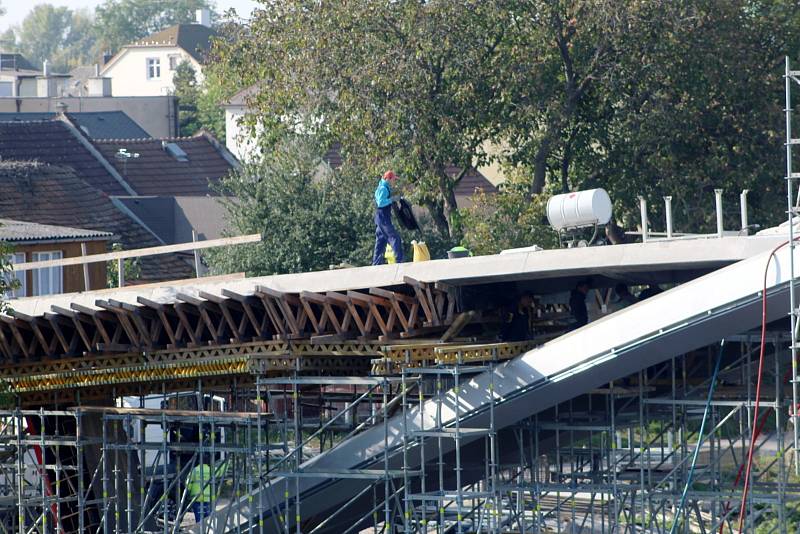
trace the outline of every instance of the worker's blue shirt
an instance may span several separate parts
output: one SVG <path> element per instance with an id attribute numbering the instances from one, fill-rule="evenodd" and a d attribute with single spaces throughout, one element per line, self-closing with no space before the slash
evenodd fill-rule
<path id="1" fill-rule="evenodd" d="M 383 208 L 392 204 L 391 196 L 391 189 L 388 181 L 384 179 L 381 179 L 377 188 L 374 195 L 377 208 Z"/>

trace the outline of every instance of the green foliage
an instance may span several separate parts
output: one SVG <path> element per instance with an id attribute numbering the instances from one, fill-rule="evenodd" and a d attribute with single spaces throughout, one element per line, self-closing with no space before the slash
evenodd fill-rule
<path id="1" fill-rule="evenodd" d="M 88 62 L 94 39 L 92 32 L 93 21 L 88 11 L 84 10 L 73 11 L 65 7 L 56 7 L 49 4 L 41 4 L 34 7 L 16 30 L 10 29 L 3 36 L 4 40 L 14 41 L 12 46 L 20 51 L 36 68 L 41 68 L 44 60 L 48 60 L 53 71 L 63 72 L 82 63 Z"/>
<path id="2" fill-rule="evenodd" d="M 241 80 L 246 86 L 258 83 L 265 88 L 250 102 L 255 110 L 250 126 L 259 131 L 262 141 L 268 145 L 287 131 L 314 132 L 341 143 L 347 160 L 376 174 L 390 165 L 414 184 L 413 200 L 427 208 L 441 233 L 458 236 L 454 190 L 458 180 L 446 172 L 451 163 L 461 170 L 484 158 L 481 146 L 497 89 L 488 76 L 511 13 L 500 8 L 506 1 L 471 2 L 455 1 L 427 2 L 366 0 L 311 4 L 303 0 L 293 0 L 270 4 L 256 15 L 248 28 L 228 28 L 235 35 L 217 52 L 228 76 Z"/>
<path id="3" fill-rule="evenodd" d="M 308 139 L 288 137 L 258 161 L 222 180 L 221 191 L 229 196 L 225 201 L 233 233 L 261 233 L 264 239 L 257 244 L 212 250 L 206 257 L 214 272 L 244 271 L 249 275 L 262 275 L 328 269 L 331 264 L 345 263 L 359 265 L 370 260 L 374 233 L 372 199 L 374 183 L 355 169 L 347 168 L 339 172 L 331 171 L 321 160 L 322 153 L 317 144 Z"/>
<path id="4" fill-rule="evenodd" d="M 138 279 L 141 275 L 141 267 L 139 258 L 129 258 L 123 260 L 123 265 L 124 279 L 126 284 L 133 280 Z M 119 275 L 118 262 L 115 260 L 108 261 L 106 270 L 107 276 L 107 287 L 111 288 L 115 288 L 119 286 Z M 111 249 L 113 252 L 122 251 L 124 247 L 119 243 L 113 243 Z"/>
<path id="5" fill-rule="evenodd" d="M 209 0 L 174 0 L 167 2 L 148 0 L 107 0 L 95 9 L 95 31 L 101 50 L 115 52 L 119 50 L 124 45 L 173 25 L 181 23 L 192 23 L 195 19 L 195 10 L 203 8 L 213 8 L 213 2 Z"/>
<path id="6" fill-rule="evenodd" d="M 449 162 L 460 168 L 498 158 L 529 170 L 527 191 L 516 185 L 498 198 L 497 216 L 522 208 L 524 195 L 598 187 L 607 188 L 615 202 L 616 221 L 629 230 L 637 223 L 637 194 L 650 199 L 652 220 L 663 220 L 661 196 L 673 195 L 677 230 L 704 231 L 712 225 L 714 187 L 725 188 L 729 197 L 748 187 L 754 219 L 769 225 L 782 217 L 775 207 L 781 193 L 782 83 L 782 55 L 795 53 L 800 43 L 800 15 L 787 0 L 773 2 L 693 0 L 620 1 L 584 0 L 515 2 L 510 0 L 418 2 L 409 0 L 387 3 L 378 0 L 320 3 L 292 0 L 265 5 L 249 26 L 232 26 L 217 56 L 228 78 L 265 88 L 252 98 L 249 125 L 268 146 L 286 130 L 313 132 L 342 143 L 345 158 L 373 172 L 391 164 L 413 181 L 413 199 L 428 208 L 438 228 L 457 240 L 462 232 L 477 233 L 461 224 L 451 194 L 456 180 L 442 172 Z M 732 227 L 738 207 L 728 201 L 728 227 Z M 511 234 L 496 240 L 510 243 L 520 240 Z M 487 146 L 503 147 L 502 151 L 485 150 Z M 512 202 L 512 188 L 521 198 Z"/>
<path id="7" fill-rule="evenodd" d="M 508 180 L 500 185 L 498 194 L 488 194 L 481 192 L 473 197 L 473 207 L 462 210 L 464 229 L 464 243 L 473 253 L 478 255 L 498 253 L 502 250 L 537 245 L 547 249 L 556 246 L 557 236 L 549 226 L 545 218 L 546 198 L 543 194 L 531 198 L 528 193 L 530 182 L 527 174 L 517 170 L 508 170 Z"/>
<path id="8" fill-rule="evenodd" d="M 179 121 L 179 135 L 184 136 L 190 136 L 197 132 L 201 127 L 198 117 L 198 97 L 200 92 L 197 85 L 196 76 L 194 69 L 189 62 L 185 61 L 179 64 L 173 77 L 174 93 L 178 99 Z"/>
<path id="9" fill-rule="evenodd" d="M 226 139 L 225 122 L 225 111 L 222 105 L 226 102 L 241 88 L 235 79 L 226 76 L 223 70 L 213 63 L 206 66 L 203 71 L 204 77 L 197 99 L 197 119 L 200 126 L 210 132 L 218 139 L 222 141 Z"/>
<path id="10" fill-rule="evenodd" d="M 19 280 L 13 277 L 13 267 L 7 257 L 11 253 L 12 249 L 8 244 L 0 241 L 0 313 L 7 311 L 9 307 L 5 297 L 6 292 L 8 292 L 19 287 Z"/>

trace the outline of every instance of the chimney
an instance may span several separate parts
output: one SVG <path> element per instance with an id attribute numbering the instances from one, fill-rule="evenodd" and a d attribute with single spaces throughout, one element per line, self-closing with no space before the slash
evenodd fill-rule
<path id="1" fill-rule="evenodd" d="M 210 10 L 206 8 L 201 9 L 196 9 L 196 23 L 207 27 L 211 26 L 210 14 Z"/>
<path id="2" fill-rule="evenodd" d="M 87 79 L 87 96 L 92 97 L 108 97 L 112 96 L 112 79 L 108 77 L 94 76 Z"/>
<path id="3" fill-rule="evenodd" d="M 94 76 L 87 78 L 87 97 L 112 97 L 112 87 L 111 85 L 112 79 L 108 77 L 102 77 L 100 74 L 100 64 L 94 64 Z"/>
<path id="4" fill-rule="evenodd" d="M 110 51 L 104 51 L 102 55 L 102 65 L 105 65 L 112 59 L 113 55 Z"/>
<path id="5" fill-rule="evenodd" d="M 68 105 L 64 102 L 63 101 L 59 101 L 56 106 L 56 112 L 61 115 L 66 114 L 68 109 Z"/>
<path id="6" fill-rule="evenodd" d="M 46 97 L 46 98 L 58 96 L 58 79 L 50 76 L 50 71 L 48 61 L 44 59 L 43 64 L 42 76 L 37 76 L 36 82 L 37 84 L 37 97 Z"/>

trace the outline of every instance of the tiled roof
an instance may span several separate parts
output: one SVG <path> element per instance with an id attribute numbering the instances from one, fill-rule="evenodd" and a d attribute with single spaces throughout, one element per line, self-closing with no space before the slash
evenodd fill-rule
<path id="1" fill-rule="evenodd" d="M 210 48 L 211 38 L 217 34 L 212 28 L 199 24 L 179 24 L 143 38 L 125 47 L 136 47 L 177 46 L 183 49 L 199 62 L 203 64 L 205 54 Z"/>
<path id="2" fill-rule="evenodd" d="M 154 246 L 162 244 L 147 230 L 117 208 L 108 196 L 84 181 L 69 167 L 48 165 L 37 162 L 12 161 L 1 161 L 0 166 L 0 217 L 43 224 L 62 225 L 114 233 L 125 250 Z M 177 255 L 171 254 L 141 258 L 142 273 L 141 281 L 152 282 L 185 278 L 192 275 L 192 268 Z"/>
<path id="3" fill-rule="evenodd" d="M 23 71 L 36 71 L 36 69 L 25 57 L 18 53 L 14 52 L 8 52 L 0 51 L 0 70 Z"/>
<path id="4" fill-rule="evenodd" d="M 256 84 L 241 90 L 231 97 L 225 105 L 230 106 L 243 106 L 247 104 L 249 99 L 257 94 L 260 84 Z"/>
<path id="5" fill-rule="evenodd" d="M 112 164 L 139 195 L 168 196 L 189 196 L 217 194 L 209 187 L 209 183 L 217 182 L 234 167 L 223 155 L 222 148 L 204 133 L 193 137 L 168 139 L 106 140 L 96 140 L 95 144 L 108 162 Z M 171 143 L 177 145 L 186 155 L 186 161 L 181 161 L 165 148 Z M 120 149 L 124 149 L 130 154 L 140 154 L 122 161 L 114 157 Z"/>
<path id="6" fill-rule="evenodd" d="M 0 122 L 0 160 L 26 160 L 71 167 L 79 177 L 92 187 L 109 195 L 125 195 L 129 193 L 76 136 L 64 122 L 59 120 L 49 121 L 15 122 Z"/>
<path id="7" fill-rule="evenodd" d="M 69 119 L 86 133 L 90 137 L 94 139 L 105 139 L 109 138 L 130 139 L 148 138 L 151 136 L 126 114 L 121 111 L 105 111 L 101 112 L 81 112 L 68 114 Z M 48 112 L 32 112 L 12 113 L 0 113 L 0 122 L 17 122 L 51 120 L 56 117 L 56 113 Z"/>
<path id="8" fill-rule="evenodd" d="M 109 232 L 51 225 L 0 218 L 0 241 L 16 243 L 50 241 L 69 241 L 107 239 L 114 235 Z"/>

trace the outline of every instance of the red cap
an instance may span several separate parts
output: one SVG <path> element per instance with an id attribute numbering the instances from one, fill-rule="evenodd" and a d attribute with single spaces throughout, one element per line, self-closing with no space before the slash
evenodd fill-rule
<path id="1" fill-rule="evenodd" d="M 389 170 L 384 173 L 383 178 L 385 180 L 396 179 L 397 177 L 393 171 L 391 170 Z"/>

